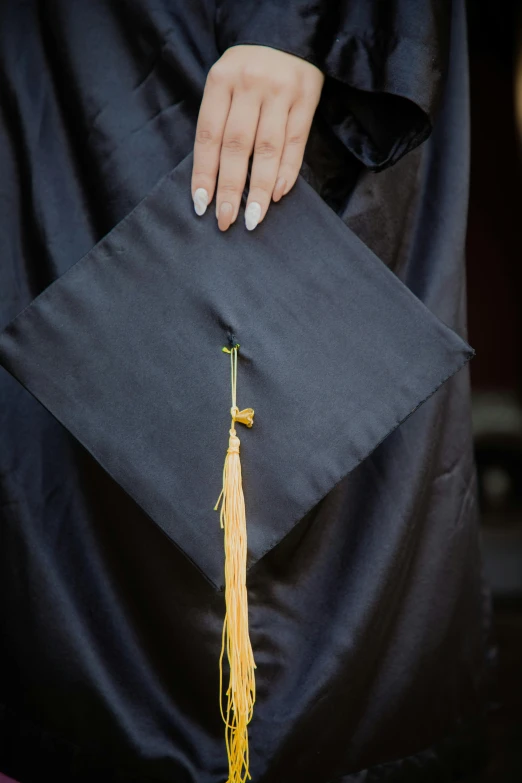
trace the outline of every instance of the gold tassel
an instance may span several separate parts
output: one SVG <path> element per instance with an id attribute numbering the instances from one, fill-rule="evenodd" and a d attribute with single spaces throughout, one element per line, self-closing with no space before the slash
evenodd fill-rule
<path id="1" fill-rule="evenodd" d="M 252 428 L 254 412 L 251 408 L 240 411 L 236 404 L 237 368 L 238 344 L 231 349 L 223 348 L 231 356 L 232 420 L 229 432 L 229 443 L 223 473 L 223 487 L 215 507 L 216 511 L 221 501 L 220 524 L 224 531 L 225 567 L 225 617 L 223 627 L 221 652 L 219 662 L 220 683 L 219 692 L 221 714 L 226 727 L 225 736 L 229 768 L 228 783 L 243 783 L 250 777 L 249 768 L 248 725 L 252 717 L 255 698 L 255 664 L 248 630 L 248 603 L 246 583 L 247 543 L 246 518 L 240 459 L 240 442 L 235 429 L 236 421 Z M 227 698 L 226 712 L 223 711 L 223 657 L 226 646 L 230 671 Z"/>

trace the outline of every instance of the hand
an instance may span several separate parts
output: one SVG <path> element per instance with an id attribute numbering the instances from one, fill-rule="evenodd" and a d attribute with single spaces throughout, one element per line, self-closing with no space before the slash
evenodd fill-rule
<path id="1" fill-rule="evenodd" d="M 191 190 L 196 214 L 202 215 L 213 198 L 217 181 L 216 212 L 219 228 L 224 232 L 236 220 L 247 176 L 249 160 L 253 152 L 251 176 L 245 219 L 247 229 L 252 230 L 263 220 L 272 199 L 277 202 L 293 187 L 299 173 L 313 117 L 320 98 L 324 77 L 320 70 L 303 59 L 265 46 L 239 45 L 229 48 L 214 65 L 208 74 L 197 125 Z"/>

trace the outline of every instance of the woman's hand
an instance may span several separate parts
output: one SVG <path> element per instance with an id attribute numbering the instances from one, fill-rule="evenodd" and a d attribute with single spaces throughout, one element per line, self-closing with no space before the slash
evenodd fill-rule
<path id="1" fill-rule="evenodd" d="M 192 180 L 192 193 L 196 214 L 203 215 L 216 192 L 216 212 L 219 228 L 224 231 L 236 220 L 246 180 L 250 157 L 253 153 L 250 187 L 245 215 L 246 227 L 252 231 L 264 217 L 272 200 L 277 201 L 293 187 L 300 169 L 313 117 L 320 98 L 324 77 L 321 71 L 311 64 L 295 56 L 265 46 L 240 45 L 229 48 L 209 71 L 197 123 Z"/>

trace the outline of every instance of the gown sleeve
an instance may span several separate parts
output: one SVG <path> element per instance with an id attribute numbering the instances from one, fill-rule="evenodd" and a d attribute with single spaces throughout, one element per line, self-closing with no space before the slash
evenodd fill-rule
<path id="1" fill-rule="evenodd" d="M 326 76 L 319 112 L 344 146 L 369 169 L 379 171 L 391 165 L 427 138 L 431 131 L 442 87 L 448 54 L 451 0 L 303 0 L 218 0 L 216 23 L 219 48 L 221 52 L 234 45 L 249 44 L 266 45 L 298 56 L 316 65 Z"/>

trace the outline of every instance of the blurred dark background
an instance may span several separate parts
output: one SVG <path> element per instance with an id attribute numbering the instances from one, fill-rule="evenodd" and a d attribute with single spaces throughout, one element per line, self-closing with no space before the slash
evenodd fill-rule
<path id="1" fill-rule="evenodd" d="M 471 182 L 467 250 L 469 339 L 478 354 L 471 364 L 474 428 L 482 514 L 482 540 L 486 572 L 493 594 L 495 640 L 497 652 L 497 676 L 492 689 L 492 706 L 489 722 L 490 747 L 487 767 L 479 783 L 522 783 L 522 306 L 522 3 L 504 0 L 468 0 L 471 96 Z"/>

